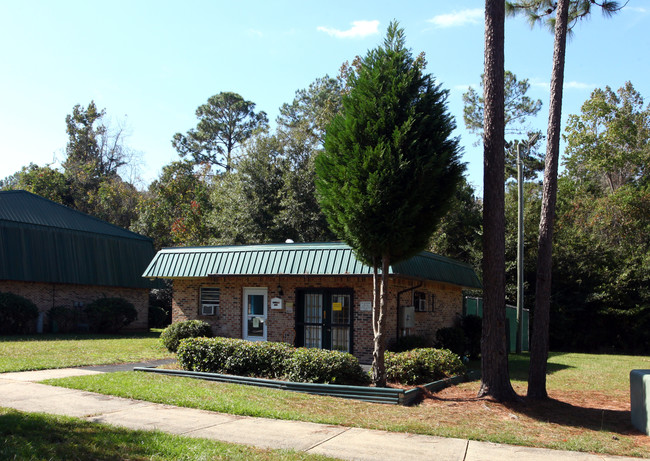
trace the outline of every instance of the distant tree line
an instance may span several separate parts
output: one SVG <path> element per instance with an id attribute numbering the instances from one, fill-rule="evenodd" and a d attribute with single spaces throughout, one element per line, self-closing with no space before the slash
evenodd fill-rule
<path id="1" fill-rule="evenodd" d="M 266 114 L 255 111 L 255 104 L 234 93 L 219 93 L 197 109 L 197 127 L 171 139 L 179 154 L 145 190 L 138 190 L 128 176 L 137 156 L 126 146 L 124 128 L 109 125 L 104 112 L 91 101 L 87 106 L 75 105 L 65 120 L 69 139 L 61 168 L 30 164 L 0 182 L 2 190 L 23 189 L 153 238 L 155 247 L 279 242 L 289 238 L 298 241 L 325 241 L 335 239 L 319 206 L 315 189 L 315 158 L 323 151 L 326 127 L 340 111 L 346 78 L 324 76 L 296 93 L 294 100 L 281 106 L 274 131 L 269 128 Z M 650 108 L 629 82 L 620 89 L 595 89 L 578 114 L 570 115 L 564 134 L 566 145 L 563 160 L 564 169 L 559 178 L 553 258 L 550 341 L 552 350 L 613 350 L 650 353 L 650 183 L 647 176 L 650 157 Z M 432 251 L 467 262 L 480 272 L 482 252 L 482 201 L 471 184 L 464 180 L 454 195 L 450 209 L 429 242 Z M 535 149 L 525 158 L 525 270 L 526 308 L 534 305 L 538 228 L 543 190 L 538 175 L 543 165 Z M 512 305 L 516 300 L 516 265 L 517 185 L 512 181 L 513 151 L 510 147 L 505 163 L 506 265 L 506 297 Z M 510 107 L 533 117 L 539 109 L 538 102 L 525 98 L 528 83 L 506 72 L 506 95 L 511 94 Z M 480 97 L 470 91 L 466 96 L 465 123 L 480 135 Z M 530 133 L 525 126 L 510 130 L 505 129 L 511 146 Z M 522 119 L 506 117 L 518 124 Z"/>

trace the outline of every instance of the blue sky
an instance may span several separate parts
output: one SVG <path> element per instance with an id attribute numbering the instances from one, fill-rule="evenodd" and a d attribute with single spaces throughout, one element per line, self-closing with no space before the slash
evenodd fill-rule
<path id="1" fill-rule="evenodd" d="M 93 99 L 106 113 L 113 125 L 124 124 L 130 133 L 125 143 L 140 155 L 139 174 L 142 188 L 158 176 L 163 166 L 179 157 L 171 145 L 172 136 L 196 126 L 195 110 L 212 95 L 231 90 L 254 102 L 274 120 L 282 103 L 291 102 L 295 92 L 325 74 L 336 76 L 342 63 L 381 44 L 390 20 L 397 19 L 405 30 L 408 45 L 415 55 L 424 50 L 429 71 L 449 92 L 449 111 L 456 119 L 470 182 L 482 188 L 482 148 L 474 146 L 477 137 L 465 131 L 462 120 L 462 94 L 471 85 L 477 88 L 483 66 L 483 1 L 477 1 L 298 1 L 143 1 L 0 1 L 0 154 L 0 179 L 30 163 L 58 165 L 63 159 L 66 142 L 65 117 L 76 103 L 86 106 Z M 598 12 L 578 25 L 568 45 L 563 116 L 577 113 L 594 88 L 608 85 L 616 89 L 629 80 L 650 103 L 650 0 L 630 0 L 626 8 L 608 20 Z M 530 97 L 542 99 L 543 109 L 531 124 L 546 133 L 553 38 L 545 28 L 530 28 L 523 18 L 509 18 L 506 22 L 506 68 L 531 81 Z"/>

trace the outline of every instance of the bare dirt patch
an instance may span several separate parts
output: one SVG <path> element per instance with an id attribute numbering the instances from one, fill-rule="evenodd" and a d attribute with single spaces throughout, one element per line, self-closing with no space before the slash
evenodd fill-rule
<path id="1" fill-rule="evenodd" d="M 489 434 L 504 430 L 504 423 L 511 430 L 530 441 L 530 445 L 547 446 L 570 449 L 572 440 L 593 439 L 593 452 L 625 452 L 629 455 L 650 457 L 650 438 L 633 427 L 631 423 L 629 396 L 614 396 L 594 391 L 549 391 L 549 400 L 543 401 L 529 400 L 525 398 L 525 388 L 515 388 L 521 397 L 519 402 L 500 403 L 488 398 L 477 398 L 479 383 L 471 383 L 458 386 L 453 386 L 435 393 L 427 393 L 420 405 L 446 417 L 447 422 L 452 423 L 455 418 L 461 418 L 457 423 L 471 421 L 478 433 Z M 622 451 L 615 448 L 619 444 Z"/>

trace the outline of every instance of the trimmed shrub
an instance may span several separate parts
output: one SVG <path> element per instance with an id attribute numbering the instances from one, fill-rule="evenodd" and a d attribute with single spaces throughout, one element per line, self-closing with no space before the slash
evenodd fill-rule
<path id="1" fill-rule="evenodd" d="M 133 305 L 124 299 L 120 298 L 101 298 L 89 303 L 83 311 L 87 314 L 90 331 L 98 333 L 116 333 L 121 329 L 132 322 L 137 318 L 137 311 Z"/>
<path id="2" fill-rule="evenodd" d="M 230 374 L 244 376 L 260 377 L 273 379 L 282 378 L 285 374 L 285 363 L 290 357 L 294 348 L 285 343 L 267 342 L 255 342 L 242 340 L 242 342 L 237 343 L 232 353 L 227 359 L 225 365 L 225 373 Z"/>
<path id="3" fill-rule="evenodd" d="M 35 326 L 35 321 L 38 317 L 39 313 L 37 306 L 31 301 L 21 296 L 7 292 L 0 292 L 0 334 L 24 334 L 33 331 Z"/>
<path id="4" fill-rule="evenodd" d="M 357 358 L 350 354 L 342 352 L 310 348 L 296 348 L 286 364 L 286 378 L 291 381 L 322 383 L 360 385 L 368 384 L 369 376 L 363 372 Z"/>
<path id="5" fill-rule="evenodd" d="M 167 326 L 170 322 L 167 322 L 168 316 L 168 312 L 159 306 L 152 306 L 150 305 L 148 309 L 148 324 L 149 328 L 162 328 Z"/>
<path id="6" fill-rule="evenodd" d="M 208 323 L 200 320 L 188 320 L 175 323 L 166 328 L 161 334 L 160 339 L 164 346 L 171 352 L 176 352 L 182 339 L 188 338 L 211 337 L 213 336 L 212 329 Z"/>
<path id="7" fill-rule="evenodd" d="M 75 312 L 72 308 L 65 306 L 55 306 L 50 309 L 47 314 L 49 319 L 50 328 L 53 333 L 69 333 L 74 331 L 75 327 Z"/>
<path id="8" fill-rule="evenodd" d="M 448 327 L 439 329 L 436 333 L 437 347 L 443 349 L 447 349 L 461 356 L 465 354 L 465 336 L 462 328 L 458 327 Z"/>
<path id="9" fill-rule="evenodd" d="M 398 382 L 404 384 L 422 384 L 431 382 L 460 374 L 465 372 L 465 368 L 459 356 L 450 351 L 445 349 L 423 348 L 399 353 L 386 352 L 385 361 L 387 376 L 387 380 L 393 382 Z"/>
<path id="10" fill-rule="evenodd" d="M 172 297 L 172 289 L 167 280 L 165 283 L 166 287 L 161 289 L 152 289 L 149 294 L 149 328 L 163 328 L 169 326 L 171 323 Z"/>
<path id="11" fill-rule="evenodd" d="M 480 357 L 482 329 L 482 318 L 475 315 L 466 315 L 461 320 L 461 327 L 463 330 L 465 338 L 465 351 L 470 359 L 474 360 Z"/>
<path id="12" fill-rule="evenodd" d="M 239 339 L 216 337 L 218 338 L 197 338 L 181 340 L 177 351 L 179 363 L 183 369 L 194 371 L 251 376 L 274 379 L 285 378 L 292 381 L 346 384 L 368 384 L 369 378 L 363 371 L 356 358 L 350 354 L 341 352 L 316 349 L 294 348 L 284 343 L 268 342 L 252 342 Z"/>

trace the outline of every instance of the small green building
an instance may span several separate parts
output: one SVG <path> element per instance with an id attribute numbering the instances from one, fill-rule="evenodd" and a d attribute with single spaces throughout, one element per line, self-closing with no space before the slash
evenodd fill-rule
<path id="1" fill-rule="evenodd" d="M 25 191 L 0 191 L 0 292 L 13 292 L 29 299 L 37 305 L 41 313 L 38 326 L 40 330 L 46 329 L 47 316 L 43 315 L 52 307 L 63 306 L 78 308 L 101 297 L 121 297 L 132 303 L 138 311 L 138 318 L 128 329 L 146 329 L 148 325 L 148 296 L 152 283 L 140 276 L 155 254 L 151 239 Z"/>

